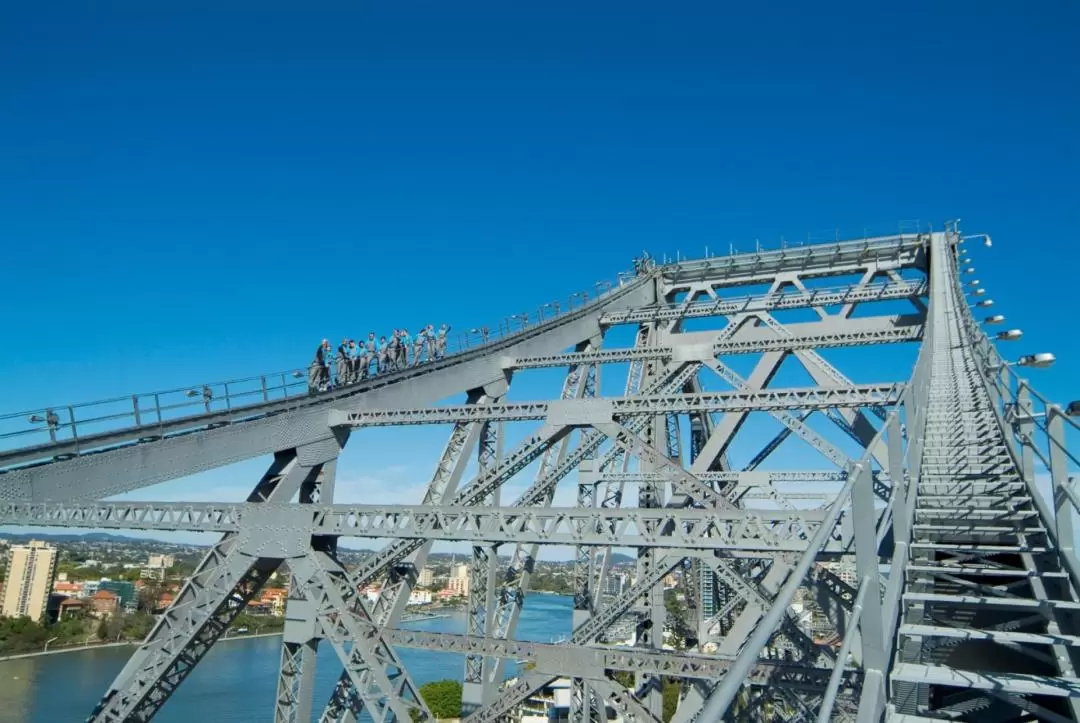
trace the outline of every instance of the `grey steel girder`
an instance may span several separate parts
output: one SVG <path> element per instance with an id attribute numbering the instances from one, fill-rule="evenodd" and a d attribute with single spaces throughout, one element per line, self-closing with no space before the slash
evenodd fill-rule
<path id="1" fill-rule="evenodd" d="M 681 558 L 668 556 L 658 559 L 657 564 L 620 596 L 597 614 L 575 628 L 568 643 L 575 645 L 592 644 L 600 634 L 633 606 L 639 598 L 646 594 L 681 562 Z M 519 677 L 517 683 L 505 689 L 500 697 L 469 717 L 470 723 L 485 723 L 496 721 L 511 711 L 531 694 L 558 676 L 535 672 L 529 672 Z"/>
<path id="2" fill-rule="evenodd" d="M 754 282 L 759 276 L 771 277 L 783 272 L 795 271 L 806 277 L 841 273 L 873 267 L 885 269 L 918 263 L 924 251 L 926 239 L 917 234 L 900 234 L 864 239 L 757 251 L 676 263 L 661 267 L 660 276 L 669 287 L 701 281 L 709 281 L 719 286 Z"/>
<path id="3" fill-rule="evenodd" d="M 491 618 L 490 636 L 496 639 L 511 639 L 515 633 L 534 564 L 538 554 L 538 544 L 517 540 L 502 580 L 497 587 L 493 585 L 494 608 Z M 549 507 L 554 496 L 555 484 L 571 470 L 567 463 L 571 438 L 567 436 L 547 449 L 536 472 L 534 486 L 549 485 L 549 491 L 539 496 L 538 503 Z M 567 372 L 560 399 L 589 398 L 595 396 L 597 391 L 599 367 L 595 366 L 575 366 Z M 506 658 L 499 657 L 485 672 L 483 683 L 483 698 L 468 701 L 473 706 L 489 704 L 492 694 L 505 675 Z"/>
<path id="4" fill-rule="evenodd" d="M 0 466 L 29 463 L 35 465 L 0 472 L 0 499 L 45 501 L 103 498 L 288 448 L 312 448 L 338 445 L 334 430 L 326 428 L 327 409 L 349 412 L 366 408 L 423 406 L 504 379 L 500 358 L 551 354 L 600 335 L 599 316 L 604 309 L 632 308 L 655 301 L 655 285 L 650 277 L 643 277 L 615 290 L 598 302 L 479 349 L 345 388 L 342 392 L 287 400 L 225 413 L 189 417 L 162 427 L 132 428 L 94 437 L 0 454 Z M 55 459 L 62 455 L 78 455 L 71 458 Z"/>
<path id="5" fill-rule="evenodd" d="M 354 412 L 331 412 L 329 425 L 352 427 L 455 423 L 465 421 L 514 421 L 543 420 L 554 426 L 592 426 L 630 415 L 705 412 L 770 411 L 890 405 L 898 402 L 903 391 L 903 384 L 867 384 L 841 388 L 818 388 L 767 389 L 760 391 L 662 395 L 545 402 L 522 402 L 480 407 L 460 406 L 427 407 L 407 409 L 376 409 Z"/>
<path id="6" fill-rule="evenodd" d="M 898 300 L 916 298 L 925 295 L 927 288 L 926 282 L 916 281 L 910 282 L 902 281 L 830 290 L 816 290 L 811 292 L 793 291 L 781 291 L 770 294 L 704 301 L 686 305 L 671 306 L 663 305 L 639 309 L 605 313 L 601 318 L 601 324 L 605 326 L 620 324 L 653 322 L 714 316 L 726 316 L 741 313 L 796 309 L 840 304 Z"/>
<path id="7" fill-rule="evenodd" d="M 536 434 L 523 441 L 502 459 L 494 470 L 477 478 L 451 500 L 451 504 L 473 505 L 540 456 L 554 444 L 559 443 L 571 431 L 569 427 L 557 427 L 545 426 Z M 601 443 L 604 435 L 593 433 L 583 441 L 571 456 L 561 461 L 549 475 L 536 481 L 517 501 L 518 506 L 540 503 L 549 496 L 554 485 Z M 366 559 L 353 571 L 352 582 L 355 587 L 361 587 L 375 580 L 383 571 L 424 546 L 423 540 L 402 540 L 385 548 L 374 556 Z M 672 388 L 677 388 L 691 375 L 696 372 L 696 365 L 679 364 L 672 367 L 666 377 Z M 335 698 L 350 696 L 348 685 L 341 684 L 335 691 Z M 506 618 L 501 609 L 497 614 L 496 632 L 502 629 Z M 662 382 L 655 391 L 665 388 Z M 510 616 L 511 625 L 515 617 Z"/>
<path id="8" fill-rule="evenodd" d="M 627 720 L 659 721 L 661 677 L 685 681 L 675 723 L 733 719 L 877 721 L 929 716 L 1080 721 L 1079 565 L 1070 544 L 1076 494 L 1064 485 L 1074 458 L 1064 446 L 1063 416 L 1012 372 L 972 318 L 959 283 L 957 233 L 948 230 L 671 264 L 624 282 L 599 302 L 478 350 L 345 389 L 0 453 L 0 524 L 98 529 L 184 530 L 224 534 L 93 712 L 92 722 L 149 721 L 273 572 L 285 564 L 293 576 L 274 707 L 276 723 L 310 720 L 316 648 L 324 640 L 338 655 L 343 670 L 320 722 L 351 723 L 362 713 L 381 723 L 429 714 L 394 648 L 437 649 L 465 654 L 468 723 L 502 720 L 533 692 L 558 677 L 571 677 L 572 718 L 592 723 L 608 705 Z M 456 424 L 421 505 L 333 504 L 335 459 L 342 446 L 361 426 Z M 396 628 L 432 543 L 461 540 L 474 549 L 467 635 L 434 634 Z M 513 641 L 531 570 L 541 545 L 575 546 L 573 634 L 559 645 Z M 191 473 L 271 452 L 275 462 L 246 503 L 164 503 L 96 500 Z M 815 350 L 921 340 L 919 359 L 908 383 L 856 385 Z M 562 399 L 501 402 L 512 370 L 569 366 Z M 742 470 L 730 468 L 727 449 L 751 412 L 768 412 L 785 426 Z M 764 470 L 769 453 L 793 433 L 823 453 L 838 470 Z M 816 641 L 789 608 L 797 588 L 812 586 L 839 640 Z M 661 582 L 675 570 L 695 577 L 689 626 L 664 612 Z M 600 595 L 613 550 L 637 551 L 638 577 L 622 595 Z M 820 411 L 867 451 L 855 462 L 804 423 Z M 347 572 L 334 555 L 338 538 L 387 538 L 388 544 Z M 770 389 L 782 359 L 795 355 L 818 387 Z M 599 368 L 608 363 L 629 364 L 623 397 L 600 397 Z M 634 349 L 601 349 L 607 326 L 641 323 Z M 508 420 L 541 423 L 503 454 L 496 432 Z M 510 506 L 500 499 L 501 489 L 536 462 L 537 478 Z M 910 301 L 914 313 L 852 314 L 860 303 Z M 855 556 L 857 586 L 814 564 Z M 556 486 L 576 473 L 577 507 L 551 507 Z M 717 359 L 724 355 L 762 354 L 745 380 Z M 660 634 L 668 626 L 706 652 L 661 650 Z M 708 366 L 735 390 L 704 393 L 696 376 Z M 683 319 L 727 316 L 720 331 L 684 331 Z M 858 283 L 821 289 L 808 279 L 855 273 Z M 1059 492 L 1049 506 L 1034 488 L 1044 468 Z M 514 549 L 505 580 L 493 575 L 500 545 Z M 811 309 L 817 320 L 790 324 L 778 321 L 788 309 Z M 503 687 L 506 664 L 514 660 L 536 664 Z M 478 472 L 467 484 L 462 480 L 470 455 L 480 445 Z M 370 609 L 358 590 L 375 582 L 383 589 Z M 772 284 L 768 293 L 724 298 L 742 287 Z M 462 392 L 470 394 L 466 405 L 431 406 Z M 635 675 L 632 691 L 615 682 L 616 672 Z M 603 645 L 631 635 L 634 647 Z M 627 484 L 640 498 L 628 508 Z M 708 594 L 710 614 L 696 613 Z"/>
<path id="9" fill-rule="evenodd" d="M 726 355 L 851 346 L 866 346 L 922 340 L 923 325 L 890 326 L 879 329 L 857 329 L 851 332 L 842 331 L 837 333 L 804 335 L 762 340 L 732 341 L 717 342 L 710 346 L 695 344 L 679 345 L 679 335 L 671 335 L 666 339 L 674 345 L 579 352 L 509 359 L 503 363 L 505 368 L 514 370 L 598 363 L 623 363 L 631 361 L 652 359 L 669 360 L 679 354 L 682 359 L 694 354 L 697 360 Z"/>
<path id="10" fill-rule="evenodd" d="M 226 534 L 206 555 L 142 644 L 118 675 L 89 718 L 94 723 L 114 723 L 149 720 L 167 700 L 252 598 L 277 570 L 285 556 L 281 547 L 261 537 L 258 529 L 243 528 Z M 248 497 L 251 504 L 272 504 L 276 501 L 290 499 L 307 482 L 315 482 L 323 464 L 334 458 L 321 460 L 314 466 L 304 466 L 297 451 L 276 454 L 272 465 Z"/>
<path id="11" fill-rule="evenodd" d="M 432 716 L 405 668 L 398 661 L 396 651 L 379 638 L 380 631 L 367 614 L 357 590 L 351 585 L 342 565 L 328 553 L 309 549 L 305 555 L 288 559 L 293 584 L 312 604 L 324 638 L 332 645 L 355 689 L 364 701 L 365 709 L 376 723 L 411 720 L 411 711 L 418 711 L 428 718 Z M 345 645 L 350 640 L 354 643 L 350 650 Z"/>
<path id="12" fill-rule="evenodd" d="M 477 445 L 482 429 L 481 423 L 456 424 L 439 459 L 423 500 L 424 504 L 438 504 L 448 501 L 456 492 L 469 456 Z M 408 602 L 419 571 L 426 563 L 433 541 L 427 541 L 414 552 L 391 567 L 370 613 L 372 619 L 380 628 L 396 626 Z M 364 701 L 357 695 L 348 672 L 343 671 L 320 717 L 322 723 L 342 721 L 351 722 L 361 711 Z M 491 401 L 485 396 L 473 396 L 470 401 L 481 404 Z"/>

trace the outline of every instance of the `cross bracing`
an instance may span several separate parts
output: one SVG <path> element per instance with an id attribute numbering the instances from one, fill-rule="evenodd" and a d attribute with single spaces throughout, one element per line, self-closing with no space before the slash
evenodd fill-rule
<path id="1" fill-rule="evenodd" d="M 962 297 L 959 232 L 946 230 L 652 265 L 580 307 L 431 364 L 324 394 L 274 398 L 267 392 L 223 410 L 170 416 L 139 394 L 116 420 L 89 419 L 76 407 L 49 428 L 49 441 L 0 450 L 0 525 L 199 531 L 221 536 L 92 712 L 90 721 L 149 721 L 275 571 L 284 571 L 291 583 L 273 715 L 275 721 L 423 720 L 431 715 L 397 647 L 463 652 L 464 705 L 471 723 L 513 719 L 524 701 L 557 678 L 569 678 L 573 720 L 601 721 L 609 708 L 628 721 L 660 720 L 662 688 L 674 681 L 680 697 L 673 721 L 774 720 L 1078 720 L 1078 568 L 1072 548 L 1076 452 L 1066 442 L 1080 427 L 1018 377 L 982 332 Z M 340 450 L 367 426 L 447 425 L 450 434 L 423 498 L 391 505 L 347 504 L 333 499 Z M 420 633 L 398 625 L 434 544 L 461 543 L 471 552 L 465 634 Z M 560 644 L 518 641 L 517 630 L 536 560 L 553 548 L 573 551 L 573 633 Z M 198 503 L 108 500 L 112 496 L 272 452 L 273 461 L 246 501 Z M 879 357 L 901 352 L 905 342 L 921 343 L 912 373 L 855 380 L 834 353 L 871 345 Z M 534 401 L 517 401 L 519 377 L 551 367 L 567 369 L 561 389 Z M 328 700 L 314 698 L 314 663 L 319 646 L 332 648 L 342 669 Z M 343 536 L 384 546 L 349 569 L 336 553 Z M 636 557 L 629 579 L 612 586 L 614 550 Z M 663 588 L 684 591 L 684 607 L 667 607 Z M 507 680 L 508 661 L 528 661 L 534 666 Z M 1042 500 L 1035 483 L 1046 475 L 1054 500 Z M 633 345 L 615 343 L 626 325 L 634 326 Z M 573 490 L 573 506 L 555 504 L 561 489 Z M 367 584 L 380 587 L 373 603 L 358 591 Z M 791 382 L 793 364 L 805 381 Z"/>

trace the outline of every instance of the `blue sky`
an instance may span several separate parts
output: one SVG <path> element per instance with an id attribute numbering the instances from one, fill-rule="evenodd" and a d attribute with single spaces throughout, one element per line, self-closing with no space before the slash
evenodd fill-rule
<path id="1" fill-rule="evenodd" d="M 302 9 L 291 3 L 161 4 L 63 2 L 44 8 L 29 2 L 8 7 L 0 32 L 0 306 L 5 316 L 0 351 L 4 411 L 101 398 L 287 368 L 307 361 L 317 340 L 445 321 L 460 329 L 491 322 L 611 277 L 644 247 L 656 256 L 807 239 L 894 231 L 899 220 L 963 218 L 965 231 L 993 233 L 994 248 L 975 250 L 974 266 L 1000 311 L 1027 334 L 1015 352 L 1054 351 L 1060 363 L 1037 376 L 1037 387 L 1061 401 L 1080 397 L 1072 376 L 1080 346 L 1071 333 L 1077 253 L 1073 233 L 1080 225 L 1080 51 L 1073 40 L 1080 14 L 1076 3 L 908 3 L 893 7 L 858 4 L 574 3 L 333 3 Z M 361 490 L 392 479 L 396 490 L 425 481 L 442 443 L 432 430 L 357 446 L 341 473 Z M 174 495 L 209 497 L 255 480 L 263 463 L 257 460 L 172 487 Z M 851 377 L 873 377 L 876 364 L 855 361 Z"/>

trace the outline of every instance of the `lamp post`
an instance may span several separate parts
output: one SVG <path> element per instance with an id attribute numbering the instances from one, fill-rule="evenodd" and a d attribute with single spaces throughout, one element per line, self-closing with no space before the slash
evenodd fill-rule
<path id="1" fill-rule="evenodd" d="M 995 371 L 1002 368 L 1018 366 L 1023 367 L 1041 369 L 1047 368 L 1053 365 L 1056 360 L 1056 356 L 1052 353 L 1045 352 L 1026 355 L 1020 357 L 1015 361 L 998 363 L 989 367 Z M 1079 405 L 1080 402 L 1073 402 Z"/>
<path id="2" fill-rule="evenodd" d="M 43 653 L 47 653 L 49 644 L 60 638 L 59 637 L 58 635 L 57 637 L 53 637 L 47 640 L 44 644 Z"/>
<path id="3" fill-rule="evenodd" d="M 1034 368 L 1046 368 L 1052 365 L 1056 360 L 1055 354 L 1049 353 L 1035 353 L 1037 354 L 1026 355 L 1019 358 L 1016 363 L 1019 366 Z"/>
<path id="4" fill-rule="evenodd" d="M 975 234 L 973 235 L 965 236 L 961 238 L 961 242 L 970 239 L 977 239 L 982 238 L 984 241 L 984 245 L 988 248 L 992 247 L 992 240 L 989 234 Z"/>

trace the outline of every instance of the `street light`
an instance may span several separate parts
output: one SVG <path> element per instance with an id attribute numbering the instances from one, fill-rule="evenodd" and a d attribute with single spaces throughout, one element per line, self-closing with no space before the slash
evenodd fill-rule
<path id="1" fill-rule="evenodd" d="M 976 239 L 980 238 L 984 239 L 984 245 L 988 248 L 992 247 L 992 241 L 990 235 L 986 234 L 976 234 L 967 236 L 961 238 L 961 242 L 965 241 L 969 239 Z"/>
<path id="2" fill-rule="evenodd" d="M 58 639 L 60 638 L 58 637 L 54 637 L 49 639 L 44 643 L 43 653 L 47 653 L 49 644 L 53 642 Z"/>
<path id="3" fill-rule="evenodd" d="M 1080 400 L 1076 400 L 1069 403 L 1065 409 L 1065 413 L 1069 416 L 1075 417 L 1080 416 Z"/>
<path id="4" fill-rule="evenodd" d="M 994 315 L 986 317 L 983 323 L 990 324 L 997 324 L 1002 323 L 1005 319 L 1005 315 Z"/>
<path id="5" fill-rule="evenodd" d="M 990 299 L 986 299 L 978 302 L 976 304 L 977 307 L 987 308 L 992 306 L 994 302 Z"/>
<path id="6" fill-rule="evenodd" d="M 971 294 L 975 296 L 980 296 L 985 294 L 987 289 L 983 288 L 978 288 L 971 291 Z"/>
<path id="7" fill-rule="evenodd" d="M 1038 353 L 1036 354 L 1026 355 L 1019 358 L 1016 363 L 1019 366 L 1035 368 L 1046 368 L 1052 365 L 1056 360 L 1055 354 L 1049 353 Z"/>
<path id="8" fill-rule="evenodd" d="M 964 273 L 971 274 L 975 272 L 975 268 L 973 267 L 969 267 L 964 270 Z"/>
<path id="9" fill-rule="evenodd" d="M 997 340 L 1002 341 L 1010 341 L 1018 339 L 1022 336 L 1022 331 L 1018 329 L 1012 329 L 1000 332 L 996 336 Z"/>
<path id="10" fill-rule="evenodd" d="M 975 287 L 980 285 L 980 281 L 977 279 L 975 279 L 968 282 L 969 287 L 970 286 Z"/>

